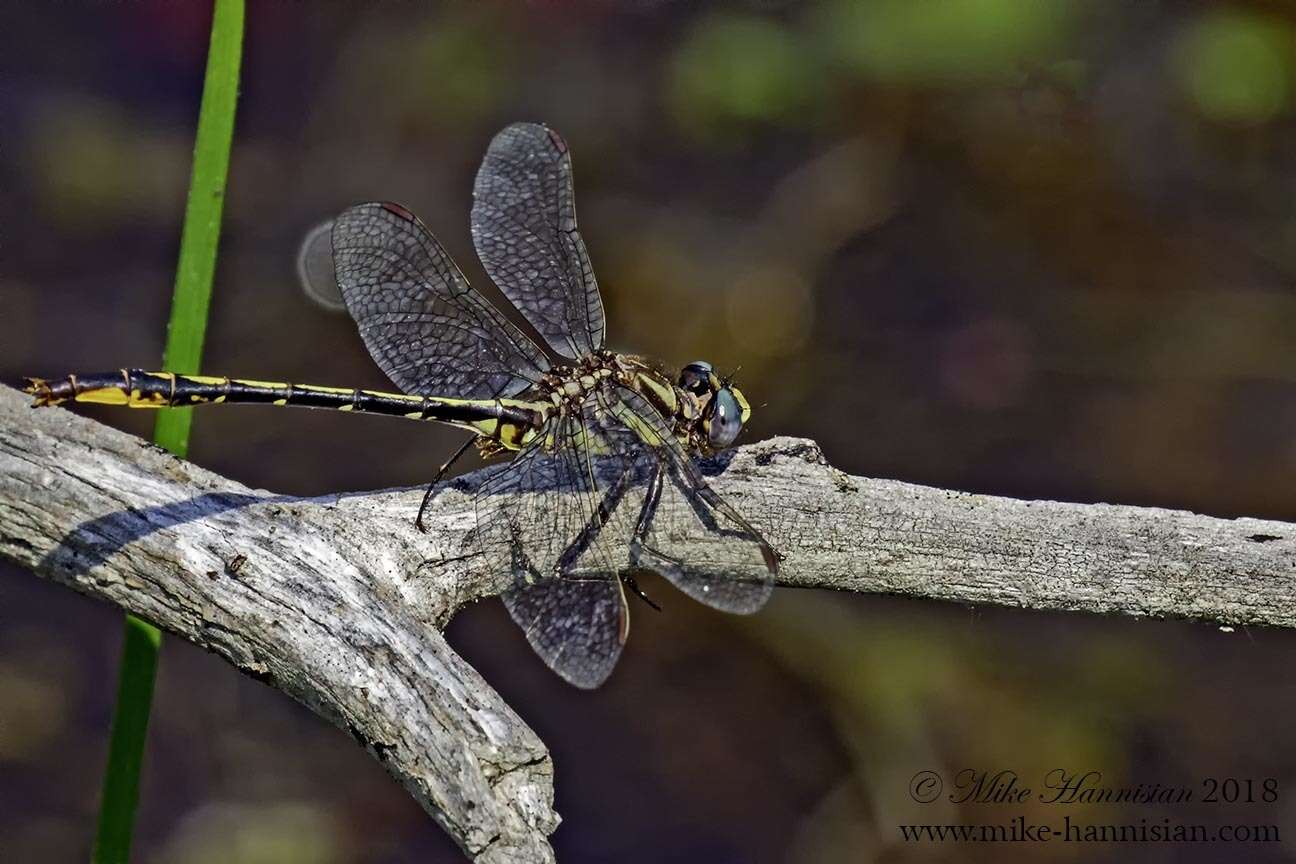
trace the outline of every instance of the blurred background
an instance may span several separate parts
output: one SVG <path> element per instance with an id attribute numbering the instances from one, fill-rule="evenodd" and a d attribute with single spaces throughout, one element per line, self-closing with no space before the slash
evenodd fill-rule
<path id="1" fill-rule="evenodd" d="M 609 313 L 610 345 L 680 364 L 700 357 L 734 370 L 757 409 L 749 436 L 807 435 L 844 471 L 985 493 L 1188 508 L 1212 514 L 1296 518 L 1296 7 L 1273 1 L 938 0 L 489 2 L 253 3 L 249 9 L 244 74 L 205 369 L 223 374 L 372 387 L 385 384 L 347 319 L 308 298 L 295 272 L 298 249 L 311 228 L 354 202 L 389 198 L 419 213 L 475 283 L 485 282 L 467 232 L 473 175 L 491 135 L 512 120 L 540 120 L 563 132 L 574 153 L 578 209 Z M 453 621 L 448 636 L 548 742 L 556 763 L 559 860 L 636 862 L 1199 861 L 1296 858 L 1296 634 L 783 590 L 751 620 L 715 614 L 654 583 L 664 615 L 637 613 L 634 638 L 609 685 L 591 694 L 566 687 L 539 663 L 497 602 L 479 604 Z M 4 4 L 0 16 L 0 378 L 158 364 L 169 302 L 210 18 L 208 3 Z M 344 734 L 190 644 L 165 642 L 142 791 L 135 860 L 160 864 L 460 861 L 457 851 L 413 801 Z M 0 566 L 0 859 L 17 862 L 85 861 L 92 836 L 118 661 L 121 613 L 14 569 Z M 1245 846 L 901 843 L 897 823 L 1062 821 L 1059 809 L 916 805 L 907 788 L 918 770 L 1014 769 L 1032 785 L 1052 768 L 1101 771 L 1108 782 L 1199 785 L 1203 777 L 1278 778 L 1277 803 L 1068 807 L 1076 821 L 1279 825 L 1283 842 Z M 421 483 L 453 449 L 461 433 L 389 420 L 247 407 L 199 412 L 190 453 L 196 462 L 253 486 L 303 495 Z M 142 435 L 152 428 L 146 412 L 86 412 Z"/>

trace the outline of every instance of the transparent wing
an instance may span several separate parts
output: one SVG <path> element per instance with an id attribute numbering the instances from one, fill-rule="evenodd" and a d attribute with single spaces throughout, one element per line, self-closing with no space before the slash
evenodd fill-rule
<path id="1" fill-rule="evenodd" d="M 581 357 L 604 345 L 605 319 L 598 287 L 576 220 L 570 155 L 566 144 L 557 133 L 541 125 L 520 123 L 508 126 L 493 138 L 476 178 L 471 222 L 474 241 L 481 260 L 490 277 L 536 328 L 553 350 L 573 358 Z"/>
<path id="2" fill-rule="evenodd" d="M 722 611 L 743 614 L 755 612 L 769 599 L 777 572 L 777 555 L 762 535 L 712 489 L 671 431 L 665 420 L 638 394 L 621 387 L 603 393 L 606 411 L 619 425 L 631 431 L 655 453 L 661 466 L 660 490 L 646 490 L 647 511 L 641 512 L 637 527 L 643 547 L 636 564 L 653 569 L 694 599 Z"/>
<path id="3" fill-rule="evenodd" d="M 305 236 L 299 248 L 296 264 L 299 283 L 305 293 L 313 302 L 330 311 L 345 311 L 346 307 L 337 284 L 331 236 L 334 222 L 330 219 L 313 227 Z"/>
<path id="4" fill-rule="evenodd" d="M 656 570 L 690 596 L 715 608 L 736 613 L 754 612 L 769 599 L 778 559 L 763 537 L 711 489 L 672 434 L 666 421 L 637 393 L 611 385 L 587 397 L 579 412 L 553 418 L 540 435 L 510 463 L 481 482 L 475 494 L 477 546 L 494 558 L 511 561 L 515 586 L 503 594 L 504 603 L 536 651 L 560 676 L 580 687 L 597 687 L 611 673 L 628 635 L 629 617 L 620 575 L 639 566 Z"/>
<path id="5" fill-rule="evenodd" d="M 596 688 L 607 678 L 619 657 L 629 630 L 629 613 L 618 574 L 627 552 L 622 499 L 629 486 L 624 464 L 607 456 L 601 441 L 586 429 L 583 416 L 573 415 L 552 420 L 540 438 L 497 473 L 484 480 L 476 492 L 477 543 L 512 562 L 514 587 L 501 595 L 507 609 L 539 656 L 558 674 L 577 687 Z"/>
<path id="6" fill-rule="evenodd" d="M 619 657 L 628 633 L 628 608 L 618 579 L 573 579 L 569 578 L 522 586 L 503 592 L 502 599 L 513 620 L 521 627 L 534 651 L 552 669 L 571 684 L 586 689 L 597 688 L 608 678 Z"/>
<path id="7" fill-rule="evenodd" d="M 405 392 L 457 398 L 487 398 L 516 395 L 538 379 L 550 367 L 541 350 L 485 298 L 474 291 L 444 250 L 419 219 L 398 204 L 367 203 L 348 208 L 334 222 L 331 236 L 338 288 L 370 354 L 388 377 Z"/>

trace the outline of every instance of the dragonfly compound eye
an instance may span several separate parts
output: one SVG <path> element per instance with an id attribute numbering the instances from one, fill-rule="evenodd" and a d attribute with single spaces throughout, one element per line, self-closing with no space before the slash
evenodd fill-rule
<path id="1" fill-rule="evenodd" d="M 695 361 L 684 367 L 680 374 L 679 385 L 682 389 L 700 397 L 707 394 L 713 389 L 711 383 L 713 372 L 712 365 L 704 361 Z"/>
<path id="2" fill-rule="evenodd" d="M 712 402 L 707 422 L 708 441 L 713 448 L 721 449 L 730 446 L 741 431 L 743 422 L 741 409 L 733 393 L 728 387 L 718 390 Z"/>

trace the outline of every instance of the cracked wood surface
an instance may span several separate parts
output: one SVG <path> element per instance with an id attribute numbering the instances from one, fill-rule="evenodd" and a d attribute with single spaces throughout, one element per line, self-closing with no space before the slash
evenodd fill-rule
<path id="1" fill-rule="evenodd" d="M 32 411 L 24 394 L 0 386 L 0 555 L 42 575 L 119 606 L 224 657 L 241 670 L 289 694 L 360 741 L 448 832 L 471 859 L 486 864 L 553 861 L 547 838 L 559 822 L 553 806 L 552 765 L 545 745 L 488 684 L 448 646 L 433 623 L 447 619 L 455 596 L 417 589 L 422 561 L 436 554 L 435 543 L 411 533 L 405 508 L 392 508 L 385 494 L 302 500 L 253 490 L 203 470 L 141 440 L 61 410 Z"/>
<path id="2" fill-rule="evenodd" d="M 507 585 L 498 557 L 473 547 L 471 490 L 488 468 L 452 482 L 437 494 L 427 516 L 428 535 L 412 528 L 421 488 L 300 498 L 255 491 L 180 460 L 141 440 L 59 409 L 32 411 L 24 394 L 0 386 L 0 555 L 42 575 L 136 613 L 216 653 L 302 702 L 358 739 L 412 793 L 475 861 L 553 861 L 547 838 L 559 821 L 552 807 L 552 764 L 542 742 L 441 636 L 439 630 L 461 606 Z M 1256 519 L 1223 519 L 1155 508 L 1013 500 L 846 475 L 828 465 L 815 443 L 778 437 L 737 449 L 708 464 L 712 484 L 757 526 L 783 555 L 780 584 L 1044 609 L 1203 619 L 1228 624 L 1295 626 L 1296 525 Z M 708 541 L 699 536 L 680 538 L 680 551 Z"/>

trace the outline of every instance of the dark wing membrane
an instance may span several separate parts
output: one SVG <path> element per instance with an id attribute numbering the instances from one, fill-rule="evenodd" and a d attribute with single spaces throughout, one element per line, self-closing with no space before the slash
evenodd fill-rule
<path id="1" fill-rule="evenodd" d="M 512 124 L 497 134 L 491 143 L 476 178 L 471 222 L 474 242 L 487 273 L 514 305 L 522 311 L 554 351 L 576 359 L 603 346 L 605 331 L 603 307 L 585 245 L 577 229 L 570 154 L 561 136 L 539 124 Z"/>
<path id="2" fill-rule="evenodd" d="M 511 561 L 514 586 L 503 594 L 504 603 L 536 651 L 555 672 L 579 687 L 596 687 L 604 681 L 619 658 L 630 620 L 619 575 L 635 566 L 653 568 L 693 598 L 726 612 L 754 612 L 770 597 L 778 559 L 761 535 L 707 485 L 661 416 L 637 393 L 610 385 L 586 398 L 579 412 L 553 417 L 535 440 L 510 463 L 481 481 L 474 496 L 476 514 L 475 545 L 492 558 Z"/>
<path id="3" fill-rule="evenodd" d="M 640 438 L 655 453 L 662 470 L 660 496 L 649 512 L 640 516 L 643 549 L 637 564 L 655 570 L 692 598 L 721 611 L 743 614 L 755 612 L 769 599 L 777 572 L 777 555 L 762 535 L 708 485 L 663 418 L 640 395 L 622 387 L 604 392 L 606 414 Z"/>
<path id="4" fill-rule="evenodd" d="M 332 242 L 338 288 L 370 354 L 388 377 L 405 392 L 457 398 L 488 398 L 514 396 L 539 378 L 550 367 L 541 350 L 485 298 L 475 292 L 424 224 L 398 204 L 368 203 L 347 208 L 333 223 Z"/>
<path id="5" fill-rule="evenodd" d="M 619 463 L 592 454 L 604 448 L 585 431 L 583 417 L 573 415 L 553 418 L 536 441 L 479 486 L 474 497 L 477 522 L 475 543 L 489 554 L 512 562 L 514 585 L 501 598 L 537 654 L 558 674 L 574 685 L 593 689 L 607 678 L 619 657 L 629 629 L 628 611 L 618 574 L 625 559 L 626 539 L 622 501 L 629 484 L 620 482 L 626 471 Z"/>
<path id="6" fill-rule="evenodd" d="M 531 585 L 523 585 L 504 592 L 502 598 L 512 618 L 523 630 L 530 645 L 548 666 L 571 684 L 586 689 L 597 688 L 607 679 L 619 658 L 628 628 L 628 611 L 619 580 L 614 579 L 557 579 Z"/>

